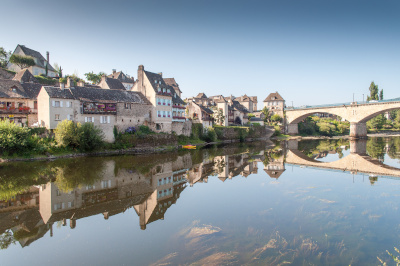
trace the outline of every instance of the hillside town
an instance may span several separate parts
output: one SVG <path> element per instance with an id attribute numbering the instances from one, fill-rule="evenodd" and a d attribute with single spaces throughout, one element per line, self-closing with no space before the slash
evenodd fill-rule
<path id="1" fill-rule="evenodd" d="M 106 141 L 110 142 L 114 140 L 113 130 L 115 126 L 119 131 L 124 131 L 128 128 L 143 125 L 147 126 L 155 132 L 174 133 L 178 135 L 190 136 L 192 124 L 202 124 L 205 129 L 214 125 L 225 126 L 240 126 L 254 124 L 264 125 L 265 113 L 260 110 L 266 107 L 269 115 L 278 115 L 281 122 L 284 116 L 285 100 L 278 92 L 271 92 L 260 105 L 256 96 L 243 95 L 239 97 L 224 95 L 207 96 L 201 92 L 196 96 L 182 99 L 182 89 L 174 77 L 164 77 L 162 72 L 156 73 L 148 71 L 142 64 L 138 66 L 136 77 L 113 68 L 110 75 L 103 74 L 99 82 L 92 84 L 68 75 L 63 76 L 61 67 L 53 67 L 50 62 L 50 53 L 46 51 L 46 58 L 38 51 L 19 44 L 11 54 L 26 58 L 33 59 L 35 64 L 25 67 L 9 61 L 6 68 L 0 68 L 0 120 L 9 120 L 23 127 L 43 127 L 50 131 L 54 130 L 61 121 L 66 120 L 82 123 L 92 123 L 103 131 Z"/>

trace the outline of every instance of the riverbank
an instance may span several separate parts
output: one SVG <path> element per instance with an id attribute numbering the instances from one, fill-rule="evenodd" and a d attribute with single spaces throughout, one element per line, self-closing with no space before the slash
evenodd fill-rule
<path id="1" fill-rule="evenodd" d="M 75 152 L 71 153 L 61 154 L 38 155 L 30 157 L 20 157 L 0 158 L 0 163 L 24 161 L 44 161 L 69 158 L 86 157 L 116 156 L 121 155 L 130 155 L 153 154 L 162 153 L 180 150 L 184 150 L 180 144 L 174 144 L 176 145 L 159 146 L 155 147 L 149 146 L 145 146 L 141 147 L 124 149 L 112 150 L 107 150 L 88 152 Z M 237 143 L 242 142 L 238 139 L 233 139 L 229 140 L 224 140 L 212 142 L 208 142 L 192 144 L 191 145 L 198 147 L 202 147 L 210 145 L 226 144 L 233 143 Z M 260 141 L 265 141 L 270 138 L 246 138 L 243 143 L 249 142 Z"/>
<path id="2" fill-rule="evenodd" d="M 350 135 L 336 136 L 304 136 L 294 135 L 296 136 L 280 137 L 274 137 L 270 139 L 275 140 L 288 140 L 293 139 L 302 140 L 300 139 L 309 140 L 328 139 L 350 139 Z M 391 137 L 400 136 L 400 131 L 385 131 L 383 132 L 376 132 L 367 134 L 368 137 Z"/>

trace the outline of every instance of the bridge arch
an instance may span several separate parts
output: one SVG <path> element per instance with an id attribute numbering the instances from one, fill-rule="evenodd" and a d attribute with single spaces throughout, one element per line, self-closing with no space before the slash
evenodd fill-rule
<path id="1" fill-rule="evenodd" d="M 375 111 L 370 112 L 363 118 L 359 121 L 357 122 L 361 123 L 365 123 L 369 121 L 371 119 L 377 116 L 378 115 L 386 113 L 391 111 L 400 109 L 400 107 L 391 107 L 393 108 L 388 108 L 378 111 L 373 112 Z"/>
<path id="2" fill-rule="evenodd" d="M 297 124 L 302 121 L 306 118 L 313 115 L 313 114 L 324 113 L 335 115 L 344 118 L 346 120 L 348 120 L 344 117 L 342 117 L 343 113 L 341 112 L 336 112 L 332 110 L 322 112 L 318 111 L 310 110 L 310 112 L 308 112 L 299 116 L 298 117 L 293 119 L 289 124 Z"/>

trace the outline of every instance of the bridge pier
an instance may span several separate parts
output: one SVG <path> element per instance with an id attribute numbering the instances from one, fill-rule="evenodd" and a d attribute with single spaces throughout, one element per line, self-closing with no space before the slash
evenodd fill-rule
<path id="1" fill-rule="evenodd" d="M 288 135 L 298 135 L 299 131 L 298 130 L 298 124 L 288 124 L 287 127 L 286 131 Z"/>
<path id="2" fill-rule="evenodd" d="M 351 122 L 350 125 L 350 137 L 353 138 L 367 138 L 367 128 L 366 123 L 355 123 Z"/>

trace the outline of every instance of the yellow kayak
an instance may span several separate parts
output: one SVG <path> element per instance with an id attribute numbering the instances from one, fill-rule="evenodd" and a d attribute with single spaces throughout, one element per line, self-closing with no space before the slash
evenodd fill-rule
<path id="1" fill-rule="evenodd" d="M 182 148 L 187 149 L 196 149 L 196 146 L 192 145 L 183 145 Z"/>

